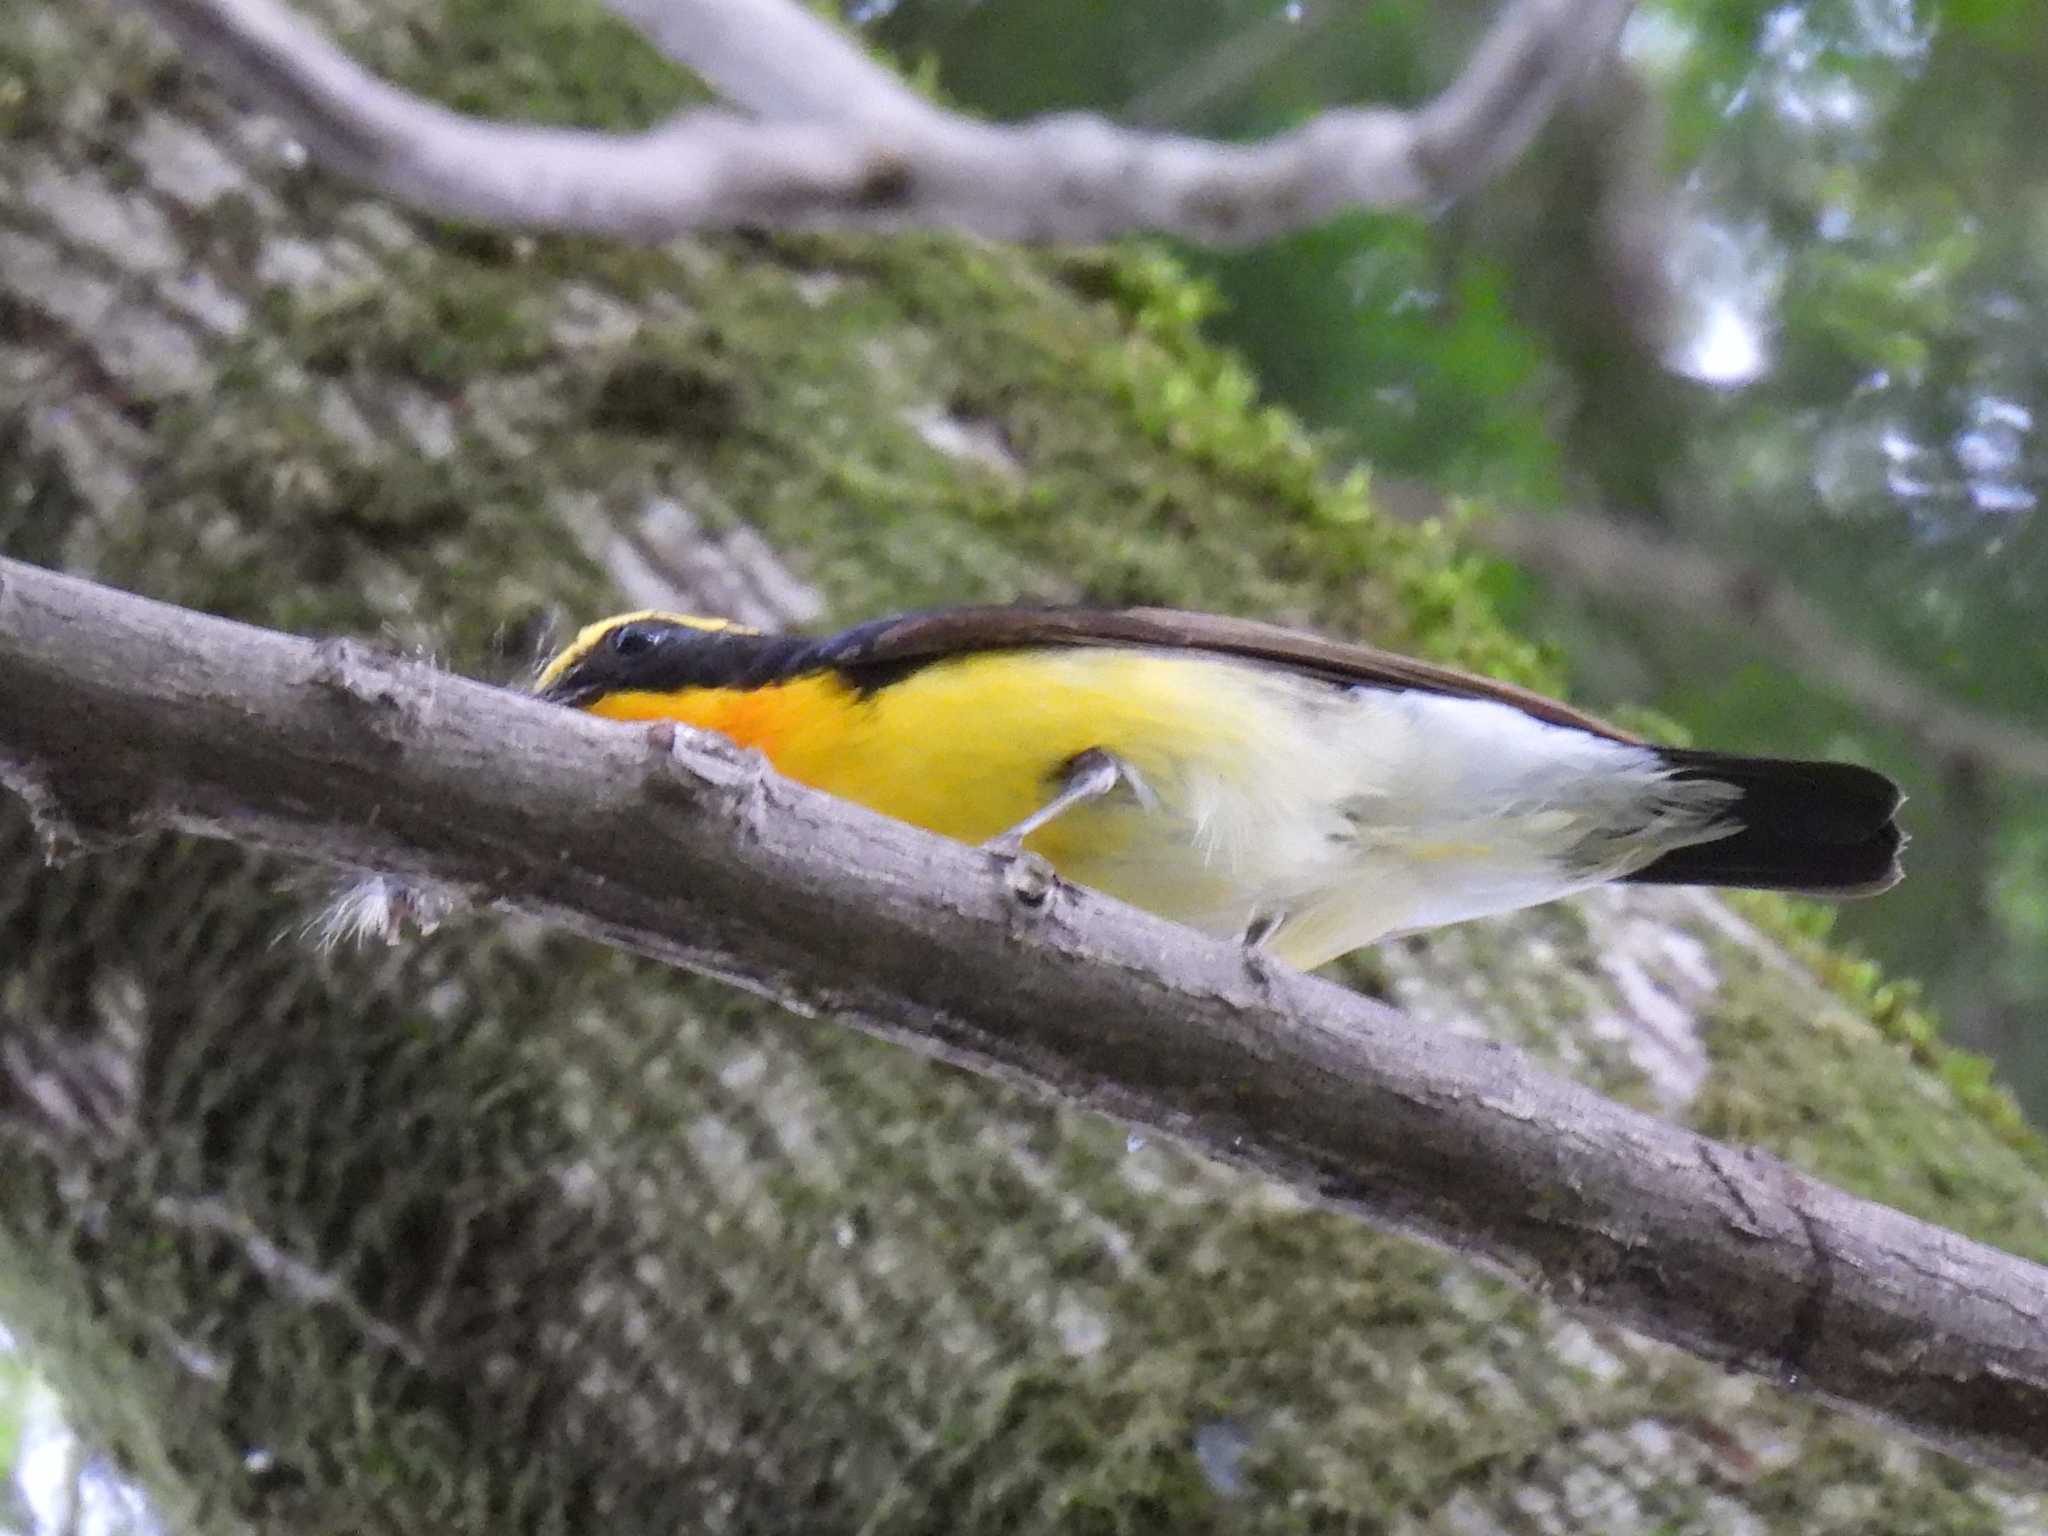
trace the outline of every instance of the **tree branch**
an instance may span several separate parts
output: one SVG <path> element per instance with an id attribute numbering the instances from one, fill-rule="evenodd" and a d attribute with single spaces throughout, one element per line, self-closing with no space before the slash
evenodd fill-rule
<path id="1" fill-rule="evenodd" d="M 1389 1008 L 1048 878 L 1033 860 L 1006 864 L 793 785 L 714 737 L 621 727 L 340 642 L 313 643 L 169 607 L 0 560 L 0 754 L 10 782 L 35 786 L 34 814 L 78 838 L 157 824 L 438 880 L 625 948 L 735 981 L 810 1017 L 831 1016 L 978 1071 L 1168 1132 L 1337 1207 L 1491 1263 L 1532 1288 L 1710 1358 L 1801 1386 L 1967 1457 L 2048 1480 L 2048 1271 L 1810 1180 L 1764 1154 L 1724 1148 L 1539 1071 L 1511 1048 L 1418 1030 Z"/>
<path id="2" fill-rule="evenodd" d="M 1070 114 L 1007 127 L 977 122 L 928 105 L 843 35 L 790 0 L 609 0 L 614 9 L 752 116 L 712 110 L 685 114 L 646 134 L 618 135 L 537 128 L 458 115 L 377 80 L 274 0 L 135 0 L 229 83 L 281 117 L 329 167 L 433 215 L 650 240 L 716 227 L 953 228 L 1011 240 L 1090 241 L 1147 229 L 1211 243 L 1250 242 L 1304 227 L 1350 209 L 1430 206 L 1461 195 L 1517 158 L 1560 99 L 1609 48 L 1633 0 L 1518 0 L 1507 8 L 1459 81 L 1415 112 L 1376 108 L 1326 112 L 1295 131 L 1249 146 L 1120 128 L 1099 117 Z"/>

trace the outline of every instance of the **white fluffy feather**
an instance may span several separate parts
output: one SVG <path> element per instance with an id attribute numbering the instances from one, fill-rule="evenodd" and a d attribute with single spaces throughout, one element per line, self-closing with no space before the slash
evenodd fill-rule
<path id="1" fill-rule="evenodd" d="M 1236 697 L 1210 701 L 1240 724 L 1230 738 L 1146 776 L 1159 805 L 1121 839 L 1120 853 L 1076 877 L 1212 933 L 1237 934 L 1255 921 L 1280 920 L 1272 952 L 1309 967 L 1390 934 L 1493 914 L 1556 898 L 1639 869 L 1665 852 L 1734 830 L 1722 815 L 1737 792 L 1725 785 L 1672 778 L 1652 750 L 1543 722 L 1502 703 L 1371 687 L 1343 688 L 1221 661 L 1211 685 Z"/>

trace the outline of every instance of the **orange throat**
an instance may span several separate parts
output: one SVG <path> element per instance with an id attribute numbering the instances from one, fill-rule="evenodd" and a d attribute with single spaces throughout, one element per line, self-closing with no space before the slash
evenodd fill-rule
<path id="1" fill-rule="evenodd" d="M 607 695 L 591 707 L 591 714 L 627 722 L 672 720 L 719 733 L 739 745 L 762 752 L 780 772 L 810 783 L 802 769 L 800 740 L 832 733 L 830 728 L 860 706 L 857 693 L 836 676 L 820 674 L 751 689 L 709 688 L 661 692 L 625 692 Z"/>

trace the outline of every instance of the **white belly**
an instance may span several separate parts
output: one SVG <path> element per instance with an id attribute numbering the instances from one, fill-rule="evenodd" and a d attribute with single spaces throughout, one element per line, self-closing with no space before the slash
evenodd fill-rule
<path id="1" fill-rule="evenodd" d="M 1652 751 L 1536 720 L 1507 705 L 1421 693 L 1337 686 L 1231 665 L 1237 733 L 1191 754 L 1149 764 L 1141 791 L 1070 813 L 1100 822 L 1102 856 L 1066 861 L 1071 878 L 1221 937 L 1277 921 L 1270 952 L 1308 968 L 1390 934 L 1497 913 L 1556 898 L 1640 868 L 1664 852 L 1718 835 L 1730 791 L 1719 785 L 1670 781 Z"/>

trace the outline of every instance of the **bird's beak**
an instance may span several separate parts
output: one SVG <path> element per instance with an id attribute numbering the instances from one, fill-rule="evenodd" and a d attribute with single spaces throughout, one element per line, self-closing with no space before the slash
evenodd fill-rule
<path id="1" fill-rule="evenodd" d="M 578 679 L 572 670 L 553 680 L 538 691 L 536 696 L 546 702 L 581 709 L 595 702 L 601 695 L 602 689 Z"/>

